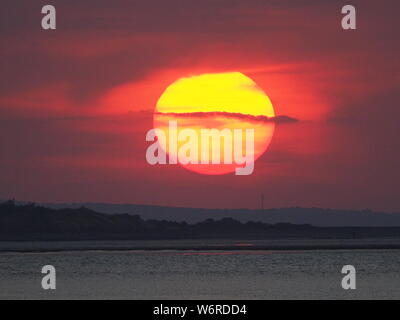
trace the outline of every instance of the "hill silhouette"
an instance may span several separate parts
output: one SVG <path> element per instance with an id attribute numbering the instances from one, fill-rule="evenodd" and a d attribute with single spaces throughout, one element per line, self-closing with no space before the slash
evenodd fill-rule
<path id="1" fill-rule="evenodd" d="M 317 226 L 379 226 L 383 227 L 400 226 L 400 213 L 390 213 L 376 212 L 369 210 L 349 210 L 291 207 L 287 208 L 257 209 L 216 209 L 173 207 L 135 204 L 84 203 L 73 204 L 67 203 L 54 204 L 50 203 L 44 203 L 43 206 L 56 209 L 67 208 L 79 208 L 83 206 L 98 212 L 113 214 L 118 213 L 125 213 L 138 214 L 144 219 L 154 219 L 174 221 L 179 222 L 196 223 L 208 219 L 221 219 L 226 217 L 230 217 L 243 223 L 250 221 L 258 221 L 270 224 L 282 223 L 303 224 L 309 224 Z"/>
<path id="2" fill-rule="evenodd" d="M 108 214 L 100 213 L 85 207 L 56 209 L 48 208 L 34 204 L 17 205 L 14 201 L 8 201 L 0 204 L 0 240 L 86 240 L 139 239 L 143 240 L 152 239 L 268 239 L 291 238 L 316 239 L 321 238 L 365 238 L 393 237 L 400 238 L 400 227 L 317 227 L 306 224 L 301 225 L 288 223 L 269 224 L 250 221 L 243 223 L 231 218 L 223 218 L 219 220 L 209 219 L 192 224 L 162 220 L 143 220 L 140 215 L 120 214 Z"/>

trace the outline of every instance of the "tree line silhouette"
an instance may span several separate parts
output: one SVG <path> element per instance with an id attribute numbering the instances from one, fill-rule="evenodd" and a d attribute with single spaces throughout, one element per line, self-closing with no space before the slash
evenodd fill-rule
<path id="1" fill-rule="evenodd" d="M 110 214 L 100 213 L 85 207 L 75 208 L 53 209 L 37 205 L 33 203 L 19 205 L 12 200 L 0 203 L 0 240 L 76 240 L 99 239 L 220 239 L 264 239 L 287 238 L 342 238 L 379 237 L 383 236 L 400 237 L 400 227 L 387 228 L 373 227 L 317 227 L 306 224 L 298 224 L 284 223 L 270 224 L 254 221 L 243 223 L 231 218 L 223 218 L 218 220 L 208 219 L 201 222 L 190 224 L 186 222 L 178 222 L 152 219 L 144 220 L 137 214 Z"/>

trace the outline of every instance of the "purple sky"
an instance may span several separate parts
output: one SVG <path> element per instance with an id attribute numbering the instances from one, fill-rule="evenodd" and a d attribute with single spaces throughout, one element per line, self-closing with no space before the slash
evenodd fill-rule
<path id="1" fill-rule="evenodd" d="M 309 206 L 400 211 L 400 176 L 398 166 L 400 162 L 399 126 L 400 78 L 399 57 L 400 1 L 351 1 L 357 10 L 357 30 L 345 31 L 340 26 L 342 1 L 238 1 L 230 0 L 175 1 L 51 1 L 57 10 L 57 31 L 41 30 L 41 8 L 47 1 L 7 1 L 2 2 L 0 34 L 1 60 L 0 111 L 0 198 L 53 202 L 115 202 L 204 207 L 258 208 L 260 194 L 265 193 L 265 207 Z M 278 124 L 269 150 L 256 162 L 254 174 L 247 176 L 224 175 L 216 176 L 199 175 L 177 166 L 150 166 L 145 159 L 146 144 L 145 135 L 151 127 L 155 103 L 166 87 L 179 78 L 193 73 L 240 71 L 253 79 L 270 97 L 277 114 L 299 118 L 298 124 Z"/>

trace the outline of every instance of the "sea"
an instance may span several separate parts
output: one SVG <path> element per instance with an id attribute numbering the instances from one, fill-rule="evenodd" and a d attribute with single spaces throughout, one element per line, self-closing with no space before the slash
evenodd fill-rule
<path id="1" fill-rule="evenodd" d="M 358 240 L 350 241 L 330 240 L 286 240 L 235 241 L 231 240 L 155 241 L 80 241 L 58 242 L 0 242 L 0 299 L 159 299 L 163 300 L 208 299 L 214 300 L 227 299 L 239 300 L 272 299 L 400 299 L 400 249 L 367 248 L 373 243 L 385 244 L 385 240 Z M 44 265 L 53 265 L 56 271 L 56 290 L 43 290 L 41 283 L 44 276 L 41 271 Z M 344 290 L 342 286 L 342 267 L 351 264 L 356 270 L 356 288 Z M 338 242 L 342 244 L 341 249 L 315 249 L 325 244 L 327 248 Z M 400 240 L 386 240 L 392 244 Z"/>

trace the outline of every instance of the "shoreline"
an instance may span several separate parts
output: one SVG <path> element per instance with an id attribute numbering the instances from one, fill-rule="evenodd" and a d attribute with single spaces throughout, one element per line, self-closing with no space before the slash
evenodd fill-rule
<path id="1" fill-rule="evenodd" d="M 192 251 L 198 252 L 207 251 L 212 251 L 221 252 L 223 251 L 238 252 L 274 251 L 316 251 L 321 250 L 325 251 L 348 250 L 400 250 L 400 244 L 378 244 L 374 245 L 370 244 L 360 245 L 347 244 L 339 245 L 327 245 L 274 245 L 234 246 L 230 245 L 214 246 L 155 246 L 151 247 L 147 246 L 117 247 L 86 247 L 76 248 L 72 247 L 58 248 L 40 248 L 36 249 L 16 248 L 10 248 L 0 249 L 0 254 L 15 253 L 52 253 L 75 252 L 127 252 L 131 251 L 146 252 L 162 252 L 175 251 L 179 252 Z"/>

